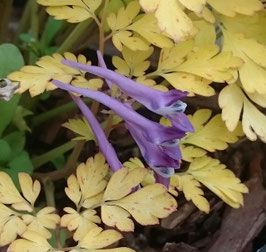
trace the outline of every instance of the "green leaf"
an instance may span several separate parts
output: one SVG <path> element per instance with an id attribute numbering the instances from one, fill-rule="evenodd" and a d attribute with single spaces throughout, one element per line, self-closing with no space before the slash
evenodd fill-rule
<path id="1" fill-rule="evenodd" d="M 31 132 L 31 130 L 28 126 L 26 120 L 23 118 L 25 117 L 33 114 L 30 110 L 26 109 L 25 108 L 21 106 L 17 106 L 15 113 L 12 120 L 13 124 L 21 131 L 27 131 Z"/>
<path id="2" fill-rule="evenodd" d="M 44 31 L 42 34 L 41 41 L 42 46 L 44 47 L 48 47 L 51 43 L 60 30 L 62 29 L 64 22 L 60 20 L 55 20 L 54 18 L 50 16 L 47 21 L 45 26 Z"/>
<path id="3" fill-rule="evenodd" d="M 2 139 L 0 139 L 0 163 L 3 164 L 8 161 L 11 155 L 11 148 L 7 141 L 6 141 Z"/>
<path id="4" fill-rule="evenodd" d="M 34 168 L 33 167 L 32 163 L 28 154 L 26 151 L 23 151 L 15 157 L 12 161 L 8 163 L 8 169 L 3 170 L 8 173 L 12 180 L 19 189 L 19 185 L 18 174 L 19 172 L 23 172 L 31 174 L 32 173 Z"/>
<path id="5" fill-rule="evenodd" d="M 10 101 L 8 101 L 0 100 L 0 119 L 1 117 L 0 124 L 0 137 L 7 126 L 8 126 L 12 119 L 17 107 L 20 97 L 18 94 L 16 95 L 14 95 Z"/>
<path id="6" fill-rule="evenodd" d="M 25 138 L 25 132 L 15 131 L 4 137 L 3 140 L 5 140 L 10 146 L 12 151 L 11 155 L 11 159 L 15 159 L 13 158 L 18 155 L 24 148 L 26 139 Z"/>
<path id="7" fill-rule="evenodd" d="M 19 70 L 24 64 L 24 60 L 19 50 L 15 45 L 6 43 L 7 44 L 4 44 L 0 45 L 0 67 L 1 65 L 0 72 L 0 77 L 5 77 L 10 73 L 14 71 Z"/>

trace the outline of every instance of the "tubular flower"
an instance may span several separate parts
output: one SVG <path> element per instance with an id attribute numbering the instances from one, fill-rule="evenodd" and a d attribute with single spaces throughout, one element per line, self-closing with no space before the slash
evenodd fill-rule
<path id="1" fill-rule="evenodd" d="M 124 119 L 127 127 L 132 136 L 136 141 L 148 165 L 160 176 L 166 178 L 170 178 L 174 173 L 174 169 L 178 169 L 180 165 L 181 154 L 178 146 L 172 143 L 175 143 L 181 138 L 185 136 L 185 132 L 178 130 L 173 127 L 169 127 L 161 125 L 155 122 L 151 121 L 135 112 L 132 108 L 101 92 L 87 89 L 79 88 L 74 86 L 68 85 L 56 80 L 52 80 L 53 83 L 60 88 L 69 92 L 77 93 L 96 100 L 107 106 Z M 107 150 L 104 154 L 109 164 L 109 158 L 112 162 L 111 154 Z M 83 105 L 78 104 L 84 115 L 88 117 L 88 112 L 84 109 Z M 92 121 L 89 117 L 87 121 Z M 97 140 L 100 142 L 103 138 Z"/>
<path id="2" fill-rule="evenodd" d="M 122 165 L 118 158 L 114 149 L 107 139 L 103 130 L 94 115 L 88 107 L 82 100 L 80 97 L 77 97 L 73 95 L 71 95 L 72 98 L 79 108 L 85 117 L 91 128 L 98 142 L 100 149 L 102 153 L 105 157 L 107 161 L 111 168 L 114 172 L 122 168 Z"/>
<path id="3" fill-rule="evenodd" d="M 148 87 L 115 72 L 108 69 L 104 67 L 90 66 L 79 63 L 72 61 L 66 60 L 62 60 L 62 63 L 70 67 L 82 70 L 106 79 L 114 83 L 125 93 L 136 100 L 141 103 L 150 110 L 156 113 L 166 117 L 170 119 L 174 126 L 178 129 L 186 131 L 193 132 L 193 127 L 188 120 L 183 112 L 187 105 L 179 100 L 184 97 L 189 93 L 176 90 L 172 90 L 165 92 Z"/>
<path id="4" fill-rule="evenodd" d="M 181 130 L 174 127 L 164 126 L 156 122 L 154 122 L 142 116 L 124 104 L 109 96 L 99 91 L 81 88 L 66 84 L 56 80 L 52 80 L 53 84 L 64 90 L 71 92 L 77 93 L 84 96 L 95 100 L 103 104 L 111 109 L 118 115 L 123 118 L 127 122 L 129 122 L 138 127 L 143 131 L 143 136 L 149 141 L 153 143 L 158 145 L 167 146 L 172 143 L 185 136 L 185 132 Z"/>

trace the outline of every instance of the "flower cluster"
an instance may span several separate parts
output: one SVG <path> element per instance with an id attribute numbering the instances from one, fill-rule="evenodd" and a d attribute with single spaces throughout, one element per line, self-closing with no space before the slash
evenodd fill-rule
<path id="1" fill-rule="evenodd" d="M 98 52 L 100 66 L 91 66 L 67 60 L 62 60 L 62 63 L 70 67 L 91 73 L 106 79 L 107 84 L 111 89 L 111 82 L 116 85 L 126 94 L 143 105 L 150 110 L 167 118 L 171 121 L 172 126 L 164 126 L 148 119 L 134 111 L 129 104 L 123 103 L 112 97 L 102 92 L 68 85 L 57 80 L 52 81 L 54 85 L 64 90 L 82 95 L 82 96 L 91 98 L 103 104 L 111 109 L 118 115 L 124 119 L 127 128 L 138 145 L 145 160 L 148 164 L 155 172 L 158 181 L 168 186 L 169 182 L 169 178 L 173 175 L 176 169 L 180 168 L 181 153 L 178 145 L 179 139 L 183 138 L 187 132 L 193 132 L 193 127 L 184 113 L 186 106 L 180 99 L 186 96 L 188 92 L 183 92 L 176 90 L 172 90 L 165 92 L 148 87 L 108 69 L 107 69 L 100 53 Z M 105 137 L 99 124 L 88 107 L 84 104 L 80 98 L 72 96 L 75 101 L 88 121 L 97 138 L 101 151 L 105 156 L 111 167 L 115 171 L 121 168 L 122 166 L 117 157 L 113 148 Z"/>

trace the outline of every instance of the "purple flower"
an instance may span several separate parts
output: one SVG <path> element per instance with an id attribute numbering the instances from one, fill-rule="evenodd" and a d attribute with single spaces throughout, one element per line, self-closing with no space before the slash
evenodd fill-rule
<path id="1" fill-rule="evenodd" d="M 130 132 L 130 133 L 138 145 L 143 156 L 145 160 L 154 171 L 160 175 L 167 178 L 172 176 L 174 173 L 174 169 L 176 169 L 180 168 L 180 163 L 178 157 L 173 157 L 169 156 L 167 152 L 164 151 L 163 147 L 160 146 L 145 140 L 145 139 L 140 129 L 134 125 L 128 122 L 126 122 L 126 126 Z M 178 148 L 178 146 L 175 147 Z"/>
<path id="2" fill-rule="evenodd" d="M 174 128 L 161 125 L 155 122 L 149 120 L 135 112 L 129 105 L 121 103 L 115 99 L 103 93 L 98 91 L 80 88 L 70 85 L 65 84 L 56 80 L 51 81 L 57 86 L 62 89 L 89 97 L 98 101 L 107 106 L 124 119 L 127 127 L 130 133 L 137 143 L 145 160 L 148 164 L 155 172 L 157 175 L 157 180 L 164 181 L 164 185 L 167 186 L 167 178 L 170 178 L 180 166 L 181 153 L 178 146 L 176 144 L 180 138 L 184 136 L 185 132 L 180 132 Z M 100 148 L 111 167 L 111 163 L 114 171 L 120 168 L 120 163 L 117 158 L 112 147 L 111 148 L 102 130 L 96 123 L 95 118 L 91 113 L 87 106 L 81 100 L 74 97 L 75 100 L 94 131 L 95 135 L 100 134 L 97 138 Z M 109 154 L 108 150 L 112 151 Z"/>
<path id="3" fill-rule="evenodd" d="M 85 117 L 91 128 L 96 138 L 99 145 L 100 150 L 105 157 L 108 163 L 113 171 L 114 172 L 122 168 L 122 165 L 118 158 L 114 149 L 107 139 L 103 130 L 94 115 L 88 107 L 82 100 L 81 98 L 70 94 L 72 98 L 79 108 Z"/>
<path id="4" fill-rule="evenodd" d="M 104 67 L 90 66 L 75 62 L 67 60 L 62 60 L 62 63 L 70 67 L 79 69 L 96 75 L 112 82 L 116 84 L 122 91 L 136 100 L 141 103 L 150 110 L 158 114 L 172 118 L 170 119 L 177 122 L 173 123 L 174 127 L 180 130 L 188 131 L 193 133 L 193 127 L 189 121 L 180 119 L 180 117 L 184 118 L 185 116 L 183 113 L 185 109 L 186 105 L 178 99 L 185 97 L 188 93 L 177 90 L 172 90 L 165 92 L 148 87 L 132 80 L 113 71 L 109 70 Z M 98 52 L 98 57 L 101 61 L 102 57 L 101 59 Z M 181 125 L 178 123 L 182 121 Z M 102 62 L 99 63 L 102 65 Z"/>
<path id="5" fill-rule="evenodd" d="M 166 146 L 172 143 L 185 136 L 185 132 L 177 129 L 173 127 L 164 126 L 156 122 L 154 122 L 142 116 L 122 103 L 111 97 L 101 92 L 93 90 L 81 88 L 70 85 L 68 85 L 56 80 L 52 80 L 53 84 L 64 90 L 80 94 L 98 101 L 111 109 L 118 115 L 123 118 L 127 122 L 129 122 L 142 130 L 144 138 L 153 143 Z"/>

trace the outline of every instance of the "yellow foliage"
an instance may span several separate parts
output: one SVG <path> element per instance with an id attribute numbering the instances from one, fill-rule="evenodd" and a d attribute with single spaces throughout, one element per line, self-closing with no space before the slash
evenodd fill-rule
<path id="1" fill-rule="evenodd" d="M 237 122 L 237 127 L 232 132 L 228 131 L 226 126 L 221 117 L 221 113 L 211 118 L 212 111 L 208 109 L 201 109 L 196 111 L 193 115 L 188 115 L 188 118 L 192 124 L 194 128 L 194 133 L 189 133 L 180 141 L 182 154 L 184 154 L 184 160 L 189 161 L 193 160 L 193 158 L 202 156 L 207 152 L 203 151 L 205 150 L 212 152 L 216 150 L 223 150 L 227 148 L 229 143 L 235 143 L 239 137 L 243 135 L 241 128 L 241 124 Z M 162 117 L 160 123 L 166 126 L 170 126 L 171 122 L 167 119 Z M 193 144 L 193 147 L 189 146 Z"/>
<path id="2" fill-rule="evenodd" d="M 191 19 L 189 18 L 185 9 L 186 8 L 194 12 L 198 16 L 202 17 L 209 22 L 214 23 L 215 19 L 214 16 L 207 6 L 206 3 L 213 9 L 223 14 L 224 15 L 232 17 L 236 15 L 237 13 L 247 15 L 252 15 L 258 11 L 263 10 L 263 4 L 258 0 L 228 0 L 224 1 L 216 0 L 193 0 L 189 1 L 183 0 L 140 0 L 140 4 L 144 10 L 148 13 L 154 13 L 157 19 L 161 31 L 165 31 L 175 42 L 183 41 L 194 35 L 196 30 Z"/>
<path id="3" fill-rule="evenodd" d="M 251 39 L 251 38 L 256 39 L 259 43 L 264 44 L 266 44 L 266 13 L 265 11 L 261 11 L 251 16 L 241 15 L 239 15 L 239 14 L 233 17 L 229 17 L 221 15 L 218 16 L 220 21 L 222 22 L 224 27 L 231 33 L 240 33 L 244 34 L 245 37 Z"/>
<path id="4" fill-rule="evenodd" d="M 224 52 L 231 51 L 234 55 L 239 57 L 243 60 L 244 64 L 239 68 L 239 76 L 244 89 L 250 93 L 256 92 L 265 95 L 266 93 L 266 59 L 264 55 L 266 55 L 266 46 L 257 42 L 256 40 L 252 39 L 247 39 L 243 34 L 239 34 L 231 33 L 230 31 L 223 29 L 224 39 L 224 43 L 223 50 Z"/>
<path id="5" fill-rule="evenodd" d="M 60 217 L 54 213 L 55 208 L 51 207 L 46 207 L 37 212 L 34 207 L 34 203 L 39 195 L 41 188 L 39 181 L 33 181 L 29 175 L 25 173 L 19 173 L 19 183 L 21 188 L 22 194 L 25 198 L 22 197 L 13 183 L 10 177 L 4 172 L 0 172 L 0 181 L 1 185 L 0 192 L 0 216 L 1 214 L 0 223 L 0 244 L 2 246 L 8 244 L 15 240 L 18 234 L 20 235 L 27 230 L 37 232 L 46 238 L 50 238 L 52 233 L 47 229 L 55 229 L 57 224 L 59 223 Z M 3 204 L 11 205 L 15 210 L 19 211 L 23 211 L 23 213 L 15 212 Z"/>
<path id="6" fill-rule="evenodd" d="M 234 174 L 231 170 L 227 169 L 226 170 L 226 166 L 220 163 L 219 160 L 204 156 L 206 157 L 196 158 L 190 165 L 188 169 L 185 173 L 190 175 L 201 183 L 207 187 L 225 202 L 233 208 L 237 208 L 243 205 L 243 193 L 248 193 L 248 188 L 243 184 L 241 182 Z"/>
<path id="7" fill-rule="evenodd" d="M 107 182 L 105 179 L 108 171 L 109 166 L 107 165 L 104 157 L 101 153 L 97 153 L 94 158 L 89 158 L 85 163 L 81 163 L 78 167 L 76 172 L 76 176 L 72 175 L 67 180 L 68 185 L 65 189 L 67 196 L 76 204 L 77 208 L 81 207 L 86 199 L 88 199 L 98 195 L 105 189 Z"/>
<path id="8" fill-rule="evenodd" d="M 134 51 L 138 50 L 145 51 L 149 49 L 149 42 L 159 47 L 170 47 L 172 44 L 171 40 L 159 32 L 154 15 L 146 15 L 142 16 L 135 21 L 135 17 L 136 18 L 140 10 L 140 6 L 138 1 L 132 1 L 125 7 L 120 8 L 117 14 L 113 13 L 110 13 L 107 18 L 107 22 L 112 31 L 112 39 L 113 43 L 118 50 L 123 51 L 123 45 Z M 133 31 L 134 32 L 141 36 L 133 35 Z"/>
<path id="9" fill-rule="evenodd" d="M 46 239 L 41 235 L 35 232 L 30 231 L 27 231 L 22 235 L 22 239 L 18 239 L 13 242 L 12 243 L 9 247 L 9 251 L 12 252 L 37 252 L 35 251 L 42 252 L 47 252 L 51 251 L 56 252 L 62 252 L 64 251 L 60 250 L 53 249 Z"/>
<path id="10" fill-rule="evenodd" d="M 27 201 L 32 205 L 33 207 L 36 200 L 39 195 L 41 189 L 41 185 L 39 181 L 35 180 L 34 183 L 29 175 L 25 173 L 18 173 L 19 181 L 23 195 Z"/>
<path id="11" fill-rule="evenodd" d="M 9 176 L 9 175 L 4 172 L 0 172 L 0 185 L 1 183 L 0 192 L 0 202 L 4 204 L 12 204 L 16 203 L 25 202 L 25 201 L 18 191 L 13 182 Z"/>
<path id="12" fill-rule="evenodd" d="M 240 118 L 241 112 L 243 110 L 242 120 L 242 124 L 243 130 L 247 137 L 251 140 L 256 140 L 258 136 L 262 141 L 266 142 L 266 127 L 265 129 L 266 121 L 266 116 L 255 107 L 246 96 L 242 89 L 236 84 L 232 84 L 227 86 L 220 92 L 219 97 L 219 104 L 222 109 L 222 117 L 226 124 L 227 128 L 232 132 L 236 127 Z M 261 96 L 261 105 L 265 104 L 265 100 Z M 250 95 L 251 99 L 254 96 Z M 257 103 L 260 103 L 260 101 L 257 100 Z"/>
<path id="13" fill-rule="evenodd" d="M 193 116 L 189 116 L 189 120 L 190 120 L 194 128 L 195 132 L 193 133 L 187 133 L 187 136 L 182 140 L 182 144 L 190 144 L 204 149 L 213 152 L 216 150 L 223 150 L 227 148 L 229 143 L 235 143 L 239 137 L 243 135 L 240 122 L 237 127 L 233 132 L 229 132 L 225 124 L 222 119 L 220 114 L 215 116 L 208 121 L 211 115 L 211 110 L 206 109 L 202 109 L 195 112 Z"/>
<path id="14" fill-rule="evenodd" d="M 197 47 L 202 47 L 202 48 L 206 46 L 214 45 L 216 41 L 216 33 L 214 25 L 210 23 L 203 20 L 198 20 L 193 22 L 194 25 L 198 30 L 197 34 L 195 35 L 193 39 L 195 42 L 194 46 L 195 45 Z"/>
<path id="15" fill-rule="evenodd" d="M 26 228 L 26 224 L 17 216 L 16 212 L 15 212 L 4 205 L 5 204 L 0 203 L 0 245 L 1 247 L 11 243 L 13 241 L 17 238 L 17 235 L 20 235 L 25 232 Z"/>
<path id="16" fill-rule="evenodd" d="M 77 246 L 77 250 L 72 250 L 69 252 L 77 252 L 81 250 L 87 250 L 85 251 L 95 252 L 99 251 L 104 252 L 134 252 L 134 250 L 128 248 L 124 248 L 106 249 L 101 249 L 108 246 L 122 239 L 122 235 L 118 232 L 114 230 L 105 230 L 103 231 L 101 227 L 96 227 L 88 232 L 84 238 L 79 241 Z"/>
<path id="17" fill-rule="evenodd" d="M 161 50 L 161 52 L 158 64 L 158 68 L 154 74 L 160 75 L 166 79 L 172 86 L 183 91 L 189 91 L 191 95 L 198 94 L 206 96 L 214 95 L 215 91 L 209 84 L 213 81 L 220 82 L 232 81 L 236 78 L 232 71 L 236 71 L 237 68 L 242 65 L 241 59 L 233 56 L 230 52 L 219 53 L 219 46 L 212 44 L 215 40 L 210 31 L 209 38 L 205 33 L 201 32 L 196 36 L 195 40 L 189 40 L 178 44 L 171 48 L 165 48 Z M 205 26 L 205 24 L 198 23 L 198 26 Z M 205 27 L 200 30 L 205 31 Z"/>
<path id="18" fill-rule="evenodd" d="M 165 31 L 175 42 L 179 42 L 185 39 L 190 36 L 193 32 L 193 23 L 189 18 L 184 12 L 180 4 L 177 0 L 140 0 L 140 4 L 145 11 L 149 13 L 150 12 L 155 12 L 155 15 L 158 21 L 159 26 L 161 31 Z"/>
<path id="19" fill-rule="evenodd" d="M 141 161 L 141 160 L 135 157 L 133 158 L 131 158 L 123 164 L 123 166 L 129 168 L 129 170 L 135 169 L 138 168 L 145 168 L 144 164 Z M 142 186 L 145 186 L 156 183 L 154 175 L 154 171 L 151 169 L 149 169 L 146 175 L 141 183 Z M 172 195 L 177 196 L 178 194 L 174 188 L 174 187 L 170 185 L 168 190 Z"/>
<path id="20" fill-rule="evenodd" d="M 230 81 L 233 77 L 229 70 L 237 68 L 242 65 L 242 61 L 238 58 L 233 56 L 230 52 L 219 53 L 219 47 L 215 45 L 211 45 L 209 46 L 205 46 L 204 48 L 200 48 L 198 51 L 192 52 L 189 54 L 185 62 L 176 67 L 175 70 L 180 72 L 191 73 L 200 77 L 202 77 L 211 81 L 217 82 L 221 82 Z"/>
<path id="21" fill-rule="evenodd" d="M 146 70 L 148 69 L 150 65 L 150 61 L 147 61 L 147 57 L 148 59 L 154 51 L 153 47 L 148 47 L 150 48 L 146 51 L 133 51 L 127 48 L 128 47 L 123 47 L 122 53 L 123 59 L 117 56 L 113 56 L 112 61 L 113 65 L 117 68 L 116 72 L 117 72 L 128 77 L 132 77 L 133 76 L 137 77 L 142 76 L 144 75 Z"/>
<path id="22" fill-rule="evenodd" d="M 96 211 L 94 210 L 88 209 L 90 210 L 85 210 L 80 213 L 73 209 L 69 207 L 65 207 L 64 210 L 67 214 L 63 215 L 61 219 L 61 226 L 63 227 L 67 227 L 68 231 L 72 231 L 76 230 L 73 236 L 73 240 L 77 241 L 81 240 L 90 230 L 96 227 L 97 227 L 96 223 L 101 223 L 101 219 L 96 215 Z"/>
<path id="23" fill-rule="evenodd" d="M 130 25 L 127 29 L 131 30 L 137 33 L 145 39 L 145 40 L 154 45 L 161 48 L 169 48 L 169 47 L 173 46 L 173 44 L 170 38 L 168 38 L 164 32 L 160 31 L 157 25 L 157 21 L 154 15 L 155 14 L 145 14 L 147 15 L 142 15 L 137 21 Z"/>
<path id="24" fill-rule="evenodd" d="M 130 159 L 124 163 L 123 162 L 123 166 L 129 168 L 130 171 L 137 168 L 145 168 L 144 164 L 141 161 L 141 160 L 135 157 Z M 144 186 L 155 183 L 155 180 L 152 169 L 151 171 L 150 169 L 147 174 L 144 178 L 142 182 L 140 183 Z"/>
<path id="25" fill-rule="evenodd" d="M 68 122 L 64 123 L 63 126 L 68 129 L 74 132 L 80 136 L 78 136 L 72 139 L 74 140 L 83 140 L 87 141 L 94 140 L 96 143 L 96 140 L 93 132 L 92 131 L 90 126 L 85 118 L 81 118 L 83 119 L 69 119 Z"/>
<path id="26" fill-rule="evenodd" d="M 181 143 L 180 147 L 182 155 L 182 160 L 189 162 L 191 162 L 196 158 L 200 157 L 205 156 L 207 152 L 204 150 L 200 148 L 194 146 L 190 146 L 182 145 Z"/>
<path id="27" fill-rule="evenodd" d="M 252 15 L 257 11 L 259 11 L 263 9 L 263 4 L 258 0 L 222 0 L 224 1 L 216 0 L 207 0 L 207 1 L 215 10 L 224 15 L 232 17 L 236 15 L 237 13 L 247 15 Z"/>
<path id="28" fill-rule="evenodd" d="M 60 217 L 56 214 L 54 213 L 56 209 L 53 207 L 45 207 L 40 210 L 36 215 L 36 216 L 25 214 L 27 215 L 22 215 L 22 218 L 27 225 L 27 231 L 31 231 L 36 232 L 41 235 L 47 239 L 51 238 L 53 236 L 52 235 L 48 229 L 55 229 L 57 224 L 60 222 Z"/>
<path id="29" fill-rule="evenodd" d="M 64 59 L 75 61 L 81 63 L 90 65 L 91 63 L 87 61 L 84 55 L 79 55 L 77 58 L 73 53 L 66 52 L 63 56 L 59 54 L 54 54 L 51 56 L 45 56 L 39 59 L 36 63 L 37 66 L 25 66 L 20 69 L 20 71 L 14 72 L 8 75 L 8 78 L 14 81 L 20 82 L 19 90 L 18 88 L 17 91 L 18 93 L 22 93 L 29 89 L 31 96 L 35 96 L 40 94 L 47 90 L 52 90 L 56 88 L 56 86 L 52 84 L 51 80 L 54 79 L 61 81 L 65 83 L 70 83 L 76 86 L 93 89 L 97 89 L 100 88 L 103 82 L 98 79 L 86 80 L 85 76 L 85 72 L 64 65 L 60 62 Z"/>
<path id="30" fill-rule="evenodd" d="M 122 168 L 112 176 L 104 194 L 104 201 L 102 205 L 102 219 L 104 223 L 111 226 L 115 226 L 122 231 L 134 231 L 134 223 L 128 218 L 131 214 L 136 221 L 143 225 L 150 225 L 158 223 L 158 218 L 163 218 L 167 216 L 175 210 L 177 206 L 175 199 L 168 193 L 165 187 L 159 184 L 154 184 L 148 185 L 133 193 L 129 194 L 132 190 L 137 187 L 144 178 L 147 172 L 144 168 L 136 168 L 129 172 L 128 168 Z"/>
<path id="31" fill-rule="evenodd" d="M 95 18 L 95 14 L 94 13 L 102 3 L 102 0 L 82 0 L 84 1 L 76 0 L 55 0 L 37 0 L 37 2 L 41 5 L 46 6 L 46 11 L 51 15 L 55 17 L 55 19 L 64 20 L 66 20 L 71 23 L 78 23 L 83 21 L 89 18 Z"/>
<path id="32" fill-rule="evenodd" d="M 204 193 L 203 192 L 200 188 L 200 183 L 196 180 L 195 180 L 193 176 L 187 174 L 183 174 L 175 173 L 171 178 L 170 184 L 176 187 L 179 191 L 183 191 L 184 194 L 187 201 L 188 201 L 192 200 L 193 204 L 199 209 L 204 212 L 209 213 L 210 209 L 210 206 L 207 200 L 203 197 Z"/>

